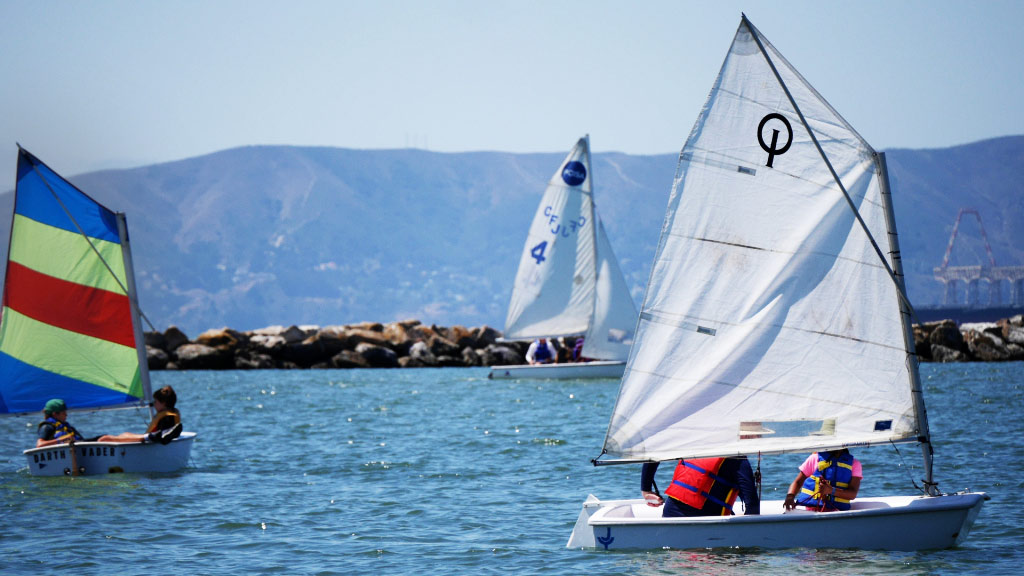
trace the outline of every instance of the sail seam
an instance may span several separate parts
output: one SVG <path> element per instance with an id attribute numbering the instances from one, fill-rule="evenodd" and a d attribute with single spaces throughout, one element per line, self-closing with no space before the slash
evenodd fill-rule
<path id="1" fill-rule="evenodd" d="M 884 407 L 871 406 L 854 403 L 831 400 L 823 396 L 803 395 L 791 392 L 778 391 L 759 386 L 750 386 L 713 380 L 696 380 L 682 379 L 649 371 L 632 368 L 630 372 L 636 372 L 674 383 L 697 383 L 743 390 L 755 391 L 761 394 L 769 394 L 786 398 L 794 398 L 812 401 L 818 404 L 826 403 L 838 406 L 854 408 L 897 417 L 902 416 L 903 412 L 885 409 Z"/>
<path id="2" fill-rule="evenodd" d="M 707 238 L 668 232 L 669 236 L 676 238 L 734 247 L 785 255 L 793 255 L 824 256 L 831 259 L 840 260 L 871 268 L 880 269 L 884 268 L 875 261 L 866 261 L 852 258 L 848 256 L 819 251 L 808 251 L 804 252 L 788 251 L 742 244 Z"/>
<path id="3" fill-rule="evenodd" d="M 655 323 L 668 326 L 673 326 L 690 329 L 702 333 L 700 322 L 710 323 L 732 327 L 749 326 L 767 327 L 809 334 L 813 334 L 871 345 L 876 347 L 898 351 L 906 354 L 905 348 L 851 336 L 847 336 L 820 330 L 813 330 L 781 324 L 771 323 L 745 323 L 741 324 L 719 320 L 698 319 L 695 323 L 684 320 L 676 320 L 667 318 L 659 313 L 657 314 L 649 311 L 641 312 L 641 317 Z"/>
<path id="4" fill-rule="evenodd" d="M 698 163 L 732 172 L 738 171 L 750 175 L 756 174 L 756 169 L 750 167 L 748 162 L 736 157 L 717 151 L 694 147 L 680 154 L 680 160 L 690 163 Z M 807 182 L 819 187 L 823 191 L 833 190 L 836 179 L 830 179 L 826 182 L 812 180 L 784 170 L 778 167 L 772 167 L 776 173 L 783 174 L 798 181 Z M 873 200 L 865 194 L 851 195 L 847 193 L 852 199 L 877 207 L 882 207 L 881 203 Z M 706 155 L 703 160 L 696 158 L 694 152 L 700 152 Z M 717 156 L 735 162 L 731 163 L 711 158 L 711 156 Z M 676 179 L 685 179 L 684 175 Z"/>

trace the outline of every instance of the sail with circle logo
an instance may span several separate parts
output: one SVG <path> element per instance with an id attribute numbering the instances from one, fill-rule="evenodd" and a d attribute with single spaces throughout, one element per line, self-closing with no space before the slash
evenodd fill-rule
<path id="1" fill-rule="evenodd" d="M 604 454 L 610 459 L 638 461 L 814 450 L 920 440 L 928 435 L 909 324 L 884 160 L 744 17 L 719 74 L 682 151 L 636 335 L 605 440 Z"/>
<path id="2" fill-rule="evenodd" d="M 588 137 L 578 141 L 549 181 L 531 225 L 520 261 L 505 325 L 504 339 L 515 340 L 585 335 L 583 355 L 592 359 L 624 361 L 628 354 L 637 317 L 635 306 L 595 207 L 593 195 L 593 179 Z"/>
<path id="3" fill-rule="evenodd" d="M 603 500 L 591 495 L 584 501 L 566 547 L 615 549 L 780 548 L 847 548 L 907 550 L 948 548 L 963 542 L 988 496 L 977 492 L 940 493 L 934 478 L 930 435 L 918 372 L 885 160 L 812 88 L 744 16 L 723 65 L 682 151 L 637 329 L 597 465 L 677 461 L 677 472 L 699 458 L 718 459 L 797 452 L 819 452 L 879 444 L 919 442 L 924 463 L 921 494 L 882 496 L 861 495 L 852 483 L 848 509 L 824 512 L 798 501 L 743 496 L 744 514 L 727 503 L 714 518 L 701 518 L 701 508 L 677 517 L 661 497 L 647 492 L 644 498 Z"/>
<path id="4" fill-rule="evenodd" d="M 30 153 L 19 147 L 15 201 L 0 320 L 0 414 L 39 412 L 47 400 L 61 397 L 73 409 L 130 406 L 144 406 L 151 398 L 145 352 L 134 293 L 134 286 L 125 215 L 110 211 L 63 178 Z"/>

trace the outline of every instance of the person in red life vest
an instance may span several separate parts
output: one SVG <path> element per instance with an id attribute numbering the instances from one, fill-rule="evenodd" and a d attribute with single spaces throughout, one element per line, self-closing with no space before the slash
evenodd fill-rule
<path id="1" fill-rule="evenodd" d="M 663 498 L 653 489 L 654 477 L 659 463 L 644 463 L 641 476 L 641 490 L 649 506 L 664 506 L 662 517 L 693 516 L 719 516 L 736 514 L 734 504 L 738 497 L 743 501 L 744 515 L 758 515 L 760 511 L 760 502 L 752 469 L 746 456 L 725 458 L 705 458 L 680 460 L 675 469 L 672 482 L 664 491 L 667 498 Z"/>
<path id="2" fill-rule="evenodd" d="M 847 449 L 837 451 L 812 453 L 799 468 L 798 474 L 788 490 L 784 505 L 787 510 L 792 510 L 798 505 L 817 511 L 826 511 L 849 510 L 852 502 L 857 496 L 863 475 L 861 463 L 853 457 Z"/>

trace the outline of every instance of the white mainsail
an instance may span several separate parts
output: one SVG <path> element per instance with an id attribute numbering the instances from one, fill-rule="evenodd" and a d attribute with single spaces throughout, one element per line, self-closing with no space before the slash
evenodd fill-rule
<path id="1" fill-rule="evenodd" d="M 901 310 L 898 262 L 886 263 L 873 240 L 887 237 L 887 189 L 880 157 L 744 17 L 708 99 L 682 151 L 636 335 L 603 447 L 608 457 L 635 461 L 798 451 L 916 440 L 927 434 L 922 405 L 915 409 L 916 360 L 909 354 Z"/>
<path id="2" fill-rule="evenodd" d="M 585 137 L 579 140 L 550 180 L 533 220 L 520 261 L 505 326 L 504 337 L 511 340 L 586 335 L 584 355 L 591 358 L 609 360 L 625 360 L 635 327 L 637 312 L 594 207 L 589 139 Z"/>

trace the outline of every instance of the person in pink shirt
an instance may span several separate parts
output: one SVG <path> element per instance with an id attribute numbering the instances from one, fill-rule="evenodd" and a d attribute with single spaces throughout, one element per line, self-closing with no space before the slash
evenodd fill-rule
<path id="1" fill-rule="evenodd" d="M 813 453 L 801 465 L 797 476 L 789 487 L 784 505 L 786 510 L 792 510 L 798 505 L 817 511 L 850 510 L 852 501 L 857 496 L 863 475 L 861 463 L 853 457 L 847 449 L 837 451 Z"/>

